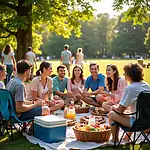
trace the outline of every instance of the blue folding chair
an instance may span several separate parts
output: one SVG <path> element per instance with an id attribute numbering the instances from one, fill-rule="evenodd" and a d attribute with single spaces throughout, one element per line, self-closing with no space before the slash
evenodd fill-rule
<path id="1" fill-rule="evenodd" d="M 26 128 L 29 123 L 33 121 L 33 119 L 29 120 L 22 121 L 20 120 L 19 119 L 16 114 L 15 109 L 15 102 L 14 102 L 10 92 L 9 91 L 4 89 L 0 89 L 0 110 L 1 114 L 0 129 L 0 135 L 4 135 L 3 134 L 5 131 L 6 130 L 9 137 L 9 138 L 13 139 L 13 128 L 15 128 L 18 132 L 22 133 L 20 132 L 26 132 Z M 20 129 L 16 128 L 15 124 L 18 124 Z M 12 132 L 10 133 L 9 134 L 9 129 Z"/>
<path id="2" fill-rule="evenodd" d="M 122 115 L 128 115 L 133 116 L 131 115 L 136 115 L 136 118 L 134 122 L 132 127 L 130 128 L 126 127 L 121 124 L 117 122 L 113 122 L 111 126 L 116 125 L 122 129 L 124 131 L 118 144 L 117 146 L 116 143 L 116 136 L 115 139 L 114 146 L 117 147 L 119 146 L 122 140 L 124 135 L 126 134 L 129 138 L 133 146 L 133 150 L 134 150 L 134 146 L 141 135 L 143 135 L 144 139 L 141 143 L 139 148 L 140 150 L 142 146 L 145 141 L 147 141 L 150 145 L 150 141 L 148 137 L 150 135 L 150 131 L 146 133 L 145 130 L 149 129 L 150 127 L 150 91 L 143 91 L 138 95 L 136 107 L 136 112 L 131 114 L 121 114 L 115 111 L 117 114 Z M 128 135 L 128 132 L 133 132 L 134 134 L 133 139 Z M 140 133 L 137 137 L 136 134 L 137 132 L 141 132 Z M 117 135 L 117 131 L 116 129 L 116 133 Z"/>

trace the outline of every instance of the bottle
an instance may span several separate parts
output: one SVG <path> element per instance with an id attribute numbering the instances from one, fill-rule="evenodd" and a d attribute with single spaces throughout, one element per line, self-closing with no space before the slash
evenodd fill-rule
<path id="1" fill-rule="evenodd" d="M 69 105 L 67 113 L 67 118 L 70 119 L 74 120 L 76 117 L 75 108 L 73 99 L 70 103 L 70 107 Z"/>

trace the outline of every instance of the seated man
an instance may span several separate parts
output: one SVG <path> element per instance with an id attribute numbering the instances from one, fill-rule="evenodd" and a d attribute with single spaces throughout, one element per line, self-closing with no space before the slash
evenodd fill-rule
<path id="1" fill-rule="evenodd" d="M 67 91 L 67 83 L 68 79 L 69 78 L 65 77 L 65 66 L 63 65 L 59 65 L 57 68 L 57 70 L 58 76 L 54 77 L 53 80 L 53 94 L 58 96 L 62 98 L 64 101 L 67 97 L 67 94 L 69 93 L 64 93 L 66 89 Z"/>
<path id="2" fill-rule="evenodd" d="M 91 76 L 88 77 L 85 83 L 85 88 L 82 94 L 82 100 L 84 100 L 84 102 L 88 103 L 88 104 L 96 106 L 100 106 L 101 102 L 101 97 L 100 93 L 104 90 L 105 84 L 105 76 L 101 74 L 98 74 L 99 69 L 99 65 L 95 63 L 91 63 L 89 67 L 90 68 Z M 91 88 L 92 92 L 88 92 L 89 88 Z M 94 95 L 94 97 L 89 97 L 93 95 Z"/>
<path id="3" fill-rule="evenodd" d="M 31 101 L 26 101 L 25 98 L 25 88 L 23 82 L 30 77 L 30 71 L 31 65 L 29 61 L 25 60 L 22 60 L 17 63 L 17 71 L 18 75 L 12 79 L 10 81 L 7 86 L 7 89 L 10 91 L 15 102 L 16 108 L 16 112 L 18 115 L 20 120 L 24 121 L 25 120 L 34 119 L 35 116 L 47 115 L 50 114 L 50 110 L 48 106 L 43 106 L 43 103 L 45 102 L 38 100 L 33 102 Z"/>

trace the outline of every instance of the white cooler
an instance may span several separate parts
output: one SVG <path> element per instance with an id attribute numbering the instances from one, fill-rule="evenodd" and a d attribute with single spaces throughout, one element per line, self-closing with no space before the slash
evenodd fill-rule
<path id="1" fill-rule="evenodd" d="M 49 115 L 45 116 L 38 116 L 34 118 L 34 136 L 39 139 L 45 142 L 50 143 L 62 141 L 66 139 L 66 119 L 63 118 L 55 115 Z"/>

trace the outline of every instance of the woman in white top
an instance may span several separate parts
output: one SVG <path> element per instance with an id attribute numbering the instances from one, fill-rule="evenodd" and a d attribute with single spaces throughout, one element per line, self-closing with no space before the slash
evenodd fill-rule
<path id="1" fill-rule="evenodd" d="M 5 86 L 10 80 L 14 69 L 15 72 L 16 68 L 16 62 L 14 57 L 14 53 L 10 44 L 6 45 L 2 53 L 2 64 L 6 65 L 7 75 L 6 81 L 5 82 Z"/>
<path id="2" fill-rule="evenodd" d="M 0 89 L 5 89 L 5 85 L 4 85 L 3 81 L 6 77 L 6 66 L 4 65 L 0 65 Z"/>
<path id="3" fill-rule="evenodd" d="M 82 48 L 78 48 L 77 50 L 76 57 L 76 64 L 80 65 L 83 69 L 83 67 L 84 55 L 82 51 L 83 51 Z"/>
<path id="4" fill-rule="evenodd" d="M 40 68 L 36 73 L 37 76 L 34 78 L 30 84 L 30 93 L 27 94 L 27 100 L 34 100 L 34 101 L 38 100 L 42 100 L 45 104 L 46 105 L 50 107 L 50 111 L 52 112 L 57 110 L 63 107 L 64 103 L 59 97 L 55 96 L 53 98 L 53 81 L 51 77 L 48 76 L 50 76 L 52 71 L 52 67 L 50 63 L 44 61 L 40 64 Z"/>

